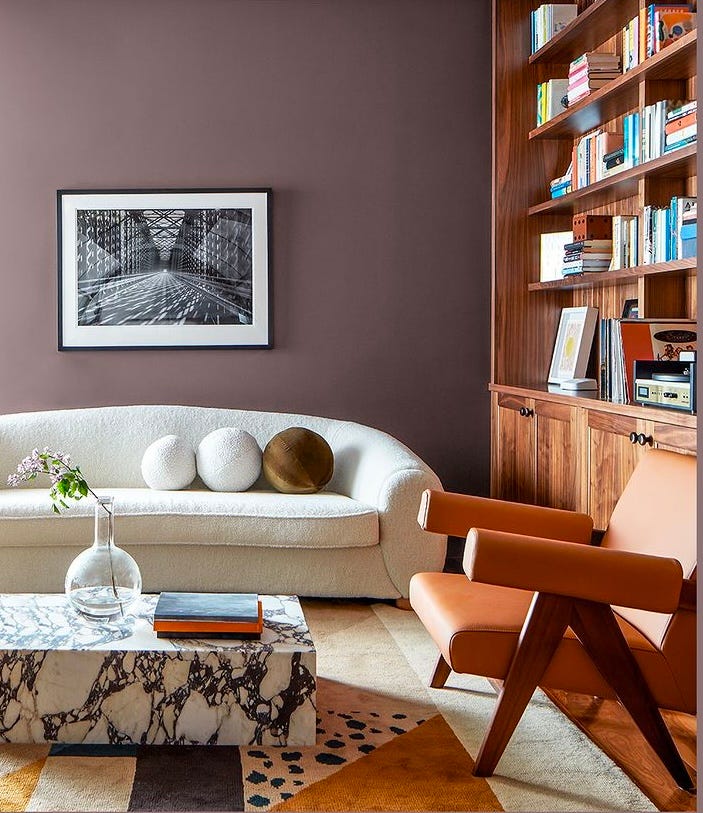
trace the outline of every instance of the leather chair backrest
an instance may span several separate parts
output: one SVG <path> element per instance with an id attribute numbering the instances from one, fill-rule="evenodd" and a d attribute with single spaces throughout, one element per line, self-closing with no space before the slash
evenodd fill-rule
<path id="1" fill-rule="evenodd" d="M 696 457 L 655 449 L 647 452 L 637 466 L 615 508 L 601 546 L 607 548 L 632 551 L 677 559 L 681 564 L 685 578 L 695 578 L 697 546 L 696 525 Z M 617 607 L 616 611 L 646 636 L 657 648 L 661 649 L 672 671 L 672 677 L 677 683 L 691 710 L 695 709 L 696 635 L 695 613 L 680 610 L 671 615 Z"/>

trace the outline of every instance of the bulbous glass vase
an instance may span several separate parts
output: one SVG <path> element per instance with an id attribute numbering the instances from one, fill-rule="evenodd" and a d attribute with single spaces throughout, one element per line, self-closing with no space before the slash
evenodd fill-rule
<path id="1" fill-rule="evenodd" d="M 125 615 L 127 609 L 141 594 L 142 580 L 138 565 L 132 557 L 114 543 L 114 509 L 112 497 L 99 497 L 95 506 L 95 533 L 93 545 L 78 555 L 71 564 L 67 572 L 65 582 L 65 592 L 70 603 L 77 612 L 91 619 L 103 621 L 117 619 Z"/>

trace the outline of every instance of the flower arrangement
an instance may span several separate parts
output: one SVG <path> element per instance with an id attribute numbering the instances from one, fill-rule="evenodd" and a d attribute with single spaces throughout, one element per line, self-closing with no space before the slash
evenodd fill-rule
<path id="1" fill-rule="evenodd" d="M 12 487 L 19 486 L 21 482 L 31 481 L 41 474 L 47 475 L 51 482 L 50 496 L 54 513 L 60 514 L 62 509 L 71 507 L 66 500 L 70 499 L 76 501 L 91 494 L 98 501 L 98 495 L 91 489 L 77 465 L 73 465 L 70 456 L 61 452 L 54 452 L 46 446 L 41 452 L 36 448 L 18 464 L 16 472 L 8 477 L 8 485 Z M 105 505 L 105 509 L 109 514 L 109 509 Z"/>
<path id="2" fill-rule="evenodd" d="M 78 465 L 74 465 L 69 455 L 46 448 L 41 451 L 35 449 L 18 464 L 16 471 L 8 477 L 8 485 L 12 487 L 34 480 L 40 475 L 47 475 L 52 483 L 49 492 L 54 513 L 58 514 L 71 507 L 70 501 L 77 501 L 89 495 L 95 497 L 95 540 L 93 546 L 79 554 L 73 561 L 66 574 L 65 589 L 70 602 L 77 611 L 92 619 L 109 619 L 117 615 L 124 617 L 124 609 L 138 597 L 141 591 L 141 577 L 138 566 L 132 557 L 114 544 L 112 497 L 99 497 L 88 484 Z"/>

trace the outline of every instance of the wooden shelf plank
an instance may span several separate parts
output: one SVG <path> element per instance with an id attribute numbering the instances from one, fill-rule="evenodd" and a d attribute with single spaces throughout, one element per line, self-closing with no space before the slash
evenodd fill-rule
<path id="1" fill-rule="evenodd" d="M 561 279 L 544 282 L 537 282 L 528 284 L 528 290 L 535 291 L 571 290 L 581 288 L 590 288 L 621 283 L 628 283 L 642 276 L 683 273 L 695 270 L 697 266 L 696 258 L 683 259 L 626 268 L 612 271 L 600 272 L 587 272 L 583 274 L 571 276 Z"/>
<path id="2" fill-rule="evenodd" d="M 631 403 L 625 404 L 618 404 L 600 399 L 597 392 L 583 393 L 569 393 L 562 390 L 557 386 L 544 384 L 528 385 L 523 386 L 492 383 L 489 386 L 489 391 L 539 399 L 567 405 L 584 407 L 593 410 L 637 418 L 684 427 L 696 429 L 697 425 L 697 415 L 663 408 L 641 406 Z"/>
<path id="3" fill-rule="evenodd" d="M 693 30 L 660 52 L 575 104 L 543 125 L 529 132 L 529 139 L 574 138 L 595 128 L 604 122 L 631 111 L 639 105 L 639 84 L 641 80 L 686 79 L 696 75 L 697 30 Z"/>
<path id="4" fill-rule="evenodd" d="M 566 64 L 585 52 L 592 50 L 620 32 L 629 21 L 637 15 L 639 6 L 637 0 L 596 0 L 572 22 L 550 40 L 538 51 L 529 57 L 529 62 Z"/>
<path id="5" fill-rule="evenodd" d="M 638 182 L 641 178 L 658 177 L 684 178 L 696 173 L 697 144 L 693 143 L 656 159 L 612 175 L 605 179 L 560 197 L 532 206 L 528 210 L 529 215 L 564 212 L 572 212 L 581 204 L 585 207 L 592 208 L 623 199 L 637 193 Z"/>

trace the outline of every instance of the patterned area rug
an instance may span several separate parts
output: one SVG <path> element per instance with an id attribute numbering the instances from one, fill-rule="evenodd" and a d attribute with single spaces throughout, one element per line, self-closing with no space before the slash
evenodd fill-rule
<path id="1" fill-rule="evenodd" d="M 384 604 L 306 600 L 303 606 L 318 649 L 318 734 L 316 746 L 303 748 L 249 747 L 0 745 L 0 811 L 347 811 L 654 810 L 652 803 L 539 692 L 531 703 L 492 778 L 472 777 L 473 761 L 497 697 L 486 680 L 452 674 L 444 690 L 427 688 L 437 652 L 415 615 Z"/>

